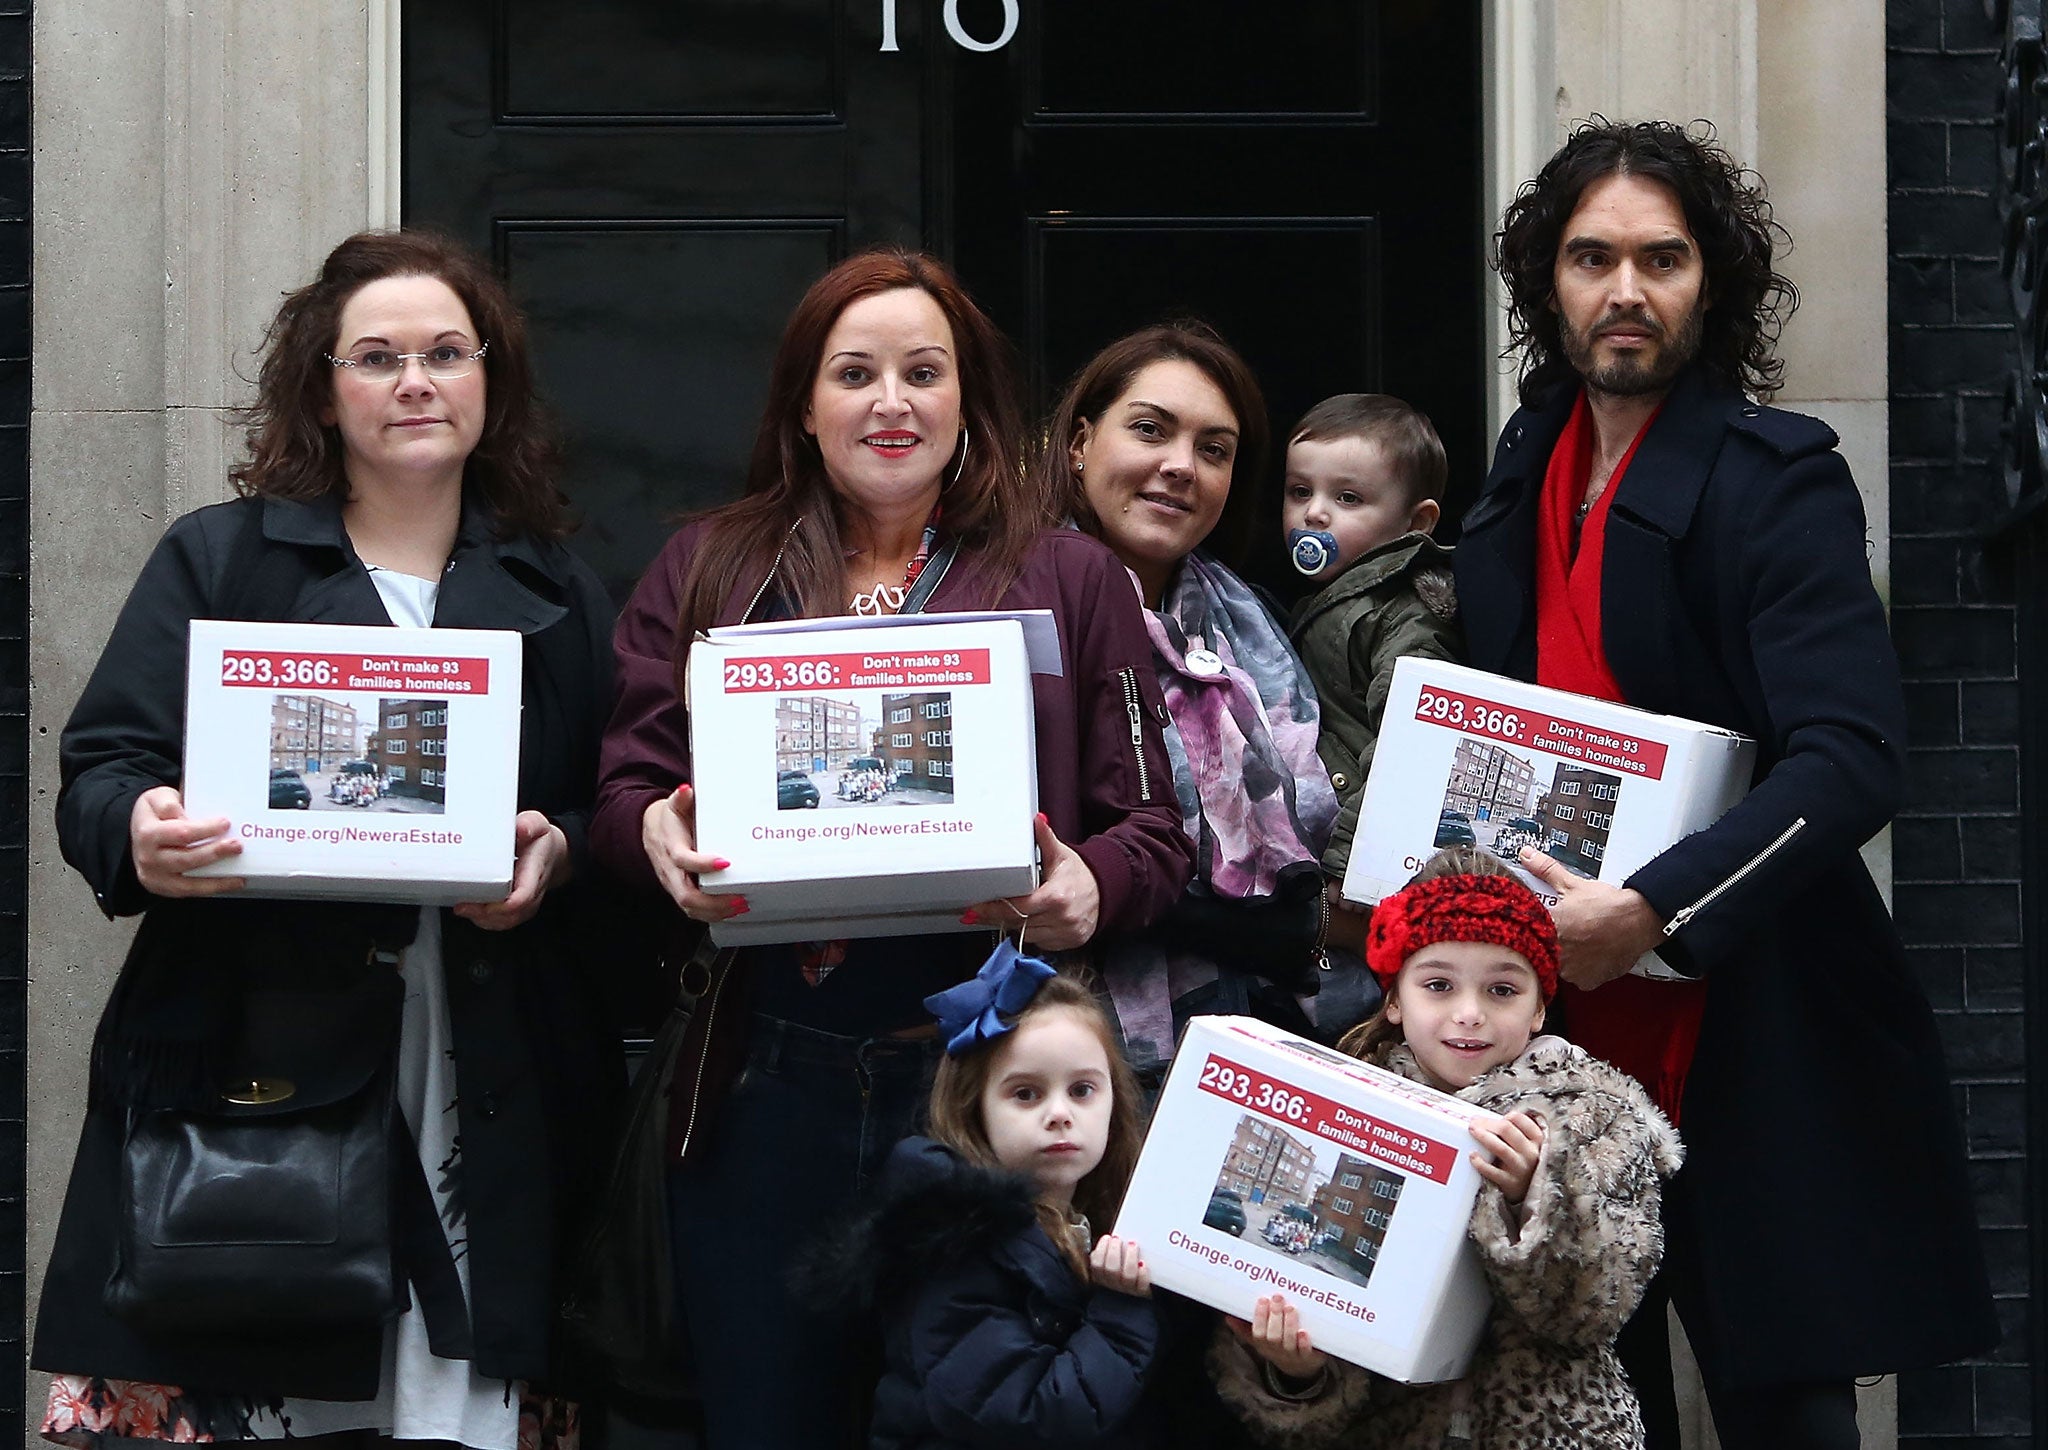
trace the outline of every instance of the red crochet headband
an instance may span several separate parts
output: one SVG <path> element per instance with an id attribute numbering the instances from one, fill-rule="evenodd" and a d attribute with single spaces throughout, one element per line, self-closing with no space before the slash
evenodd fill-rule
<path id="1" fill-rule="evenodd" d="M 1383 899 L 1373 909 L 1366 945 L 1366 963 L 1389 992 L 1402 965 L 1411 954 L 1443 941 L 1477 941 L 1506 947 L 1527 959 L 1537 975 L 1543 1001 L 1550 1002 L 1558 983 L 1558 948 L 1555 928 L 1547 908 L 1535 893 L 1511 876 L 1454 874 L 1415 883 Z"/>

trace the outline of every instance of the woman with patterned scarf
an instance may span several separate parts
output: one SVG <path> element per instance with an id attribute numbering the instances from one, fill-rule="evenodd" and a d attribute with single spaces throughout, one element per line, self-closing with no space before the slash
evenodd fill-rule
<path id="1" fill-rule="evenodd" d="M 1169 917 L 1142 932 L 1100 936 L 1093 947 L 1134 1067 L 1156 1088 L 1183 1023 L 1193 1014 L 1246 1012 L 1331 1041 L 1377 1006 L 1378 991 L 1357 959 L 1365 917 L 1328 910 L 1319 863 L 1339 804 L 1317 752 L 1318 705 L 1313 685 L 1280 624 L 1245 582 L 1199 547 L 1213 534 L 1233 543 L 1255 498 L 1249 486 L 1232 502 L 1233 474 L 1255 477 L 1268 438 L 1264 399 L 1246 362 L 1206 325 L 1179 323 L 1150 327 L 1111 343 L 1076 375 L 1054 414 L 1038 469 L 1041 485 L 1079 527 L 1104 541 L 1128 568 L 1145 608 L 1155 670 L 1169 713 L 1166 734 L 1185 831 L 1197 849 L 1196 876 Z"/>

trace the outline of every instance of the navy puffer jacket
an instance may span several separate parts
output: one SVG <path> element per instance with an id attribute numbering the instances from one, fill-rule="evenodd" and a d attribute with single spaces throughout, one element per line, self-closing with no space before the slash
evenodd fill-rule
<path id="1" fill-rule="evenodd" d="M 974 1167 L 931 1139 L 912 1138 L 899 1145 L 887 1163 L 880 1200 L 842 1244 L 837 1265 L 852 1282 L 843 1287 L 875 1310 L 883 1326 L 886 1367 L 876 1395 L 870 1444 L 877 1450 L 1031 1450 L 1031 1446 L 1140 1450 L 1163 1443 L 1142 1400 L 1159 1342 L 1153 1303 L 1079 1280 L 1037 1222 L 1026 1180 Z"/>

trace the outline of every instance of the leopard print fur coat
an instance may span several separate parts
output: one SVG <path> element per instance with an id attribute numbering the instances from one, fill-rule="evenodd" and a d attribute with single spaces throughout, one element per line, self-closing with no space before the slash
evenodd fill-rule
<path id="1" fill-rule="evenodd" d="M 1271 1450 L 1564 1450 L 1568 1447 L 1641 1450 L 1644 1440 L 1637 1401 L 1611 1346 L 1663 1257 L 1660 1187 L 1679 1167 L 1683 1153 L 1677 1133 L 1634 1080 L 1557 1037 L 1538 1037 L 1519 1058 L 1486 1074 L 1456 1096 L 1502 1114 L 1521 1108 L 1542 1116 L 1547 1136 L 1525 1204 L 1511 1209 L 1496 1187 L 1482 1185 L 1470 1227 L 1493 1292 L 1495 1307 L 1464 1379 L 1410 1387 L 1331 1358 L 1320 1382 L 1295 1398 L 1224 1328 L 1210 1348 L 1210 1367 L 1222 1398 Z M 1406 1046 L 1394 1045 L 1380 1064 L 1413 1079 L 1422 1076 Z"/>

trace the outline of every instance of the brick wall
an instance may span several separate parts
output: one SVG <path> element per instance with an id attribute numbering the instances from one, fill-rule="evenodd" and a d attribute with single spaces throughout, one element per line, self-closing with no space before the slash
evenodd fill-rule
<path id="1" fill-rule="evenodd" d="M 2025 1147 L 2025 1062 L 2019 871 L 2019 707 L 2014 613 L 2009 587 L 1987 563 L 1981 540 L 2005 507 L 1998 434 L 2006 370 L 2011 364 L 2011 310 L 1998 269 L 2000 234 L 1994 202 L 1998 163 L 1992 120 L 2000 78 L 2000 28 L 1987 18 L 1982 0 L 1887 0 L 1893 631 L 1904 669 L 1910 718 L 1908 799 L 1894 833 L 1897 920 L 1910 957 L 1939 1017 L 1971 1158 L 1971 1174 L 2006 1338 L 1986 1360 L 1901 1376 L 1898 1427 L 1902 1445 L 1994 1447 L 2032 1445 L 2028 1332 L 2028 1238 Z"/>

